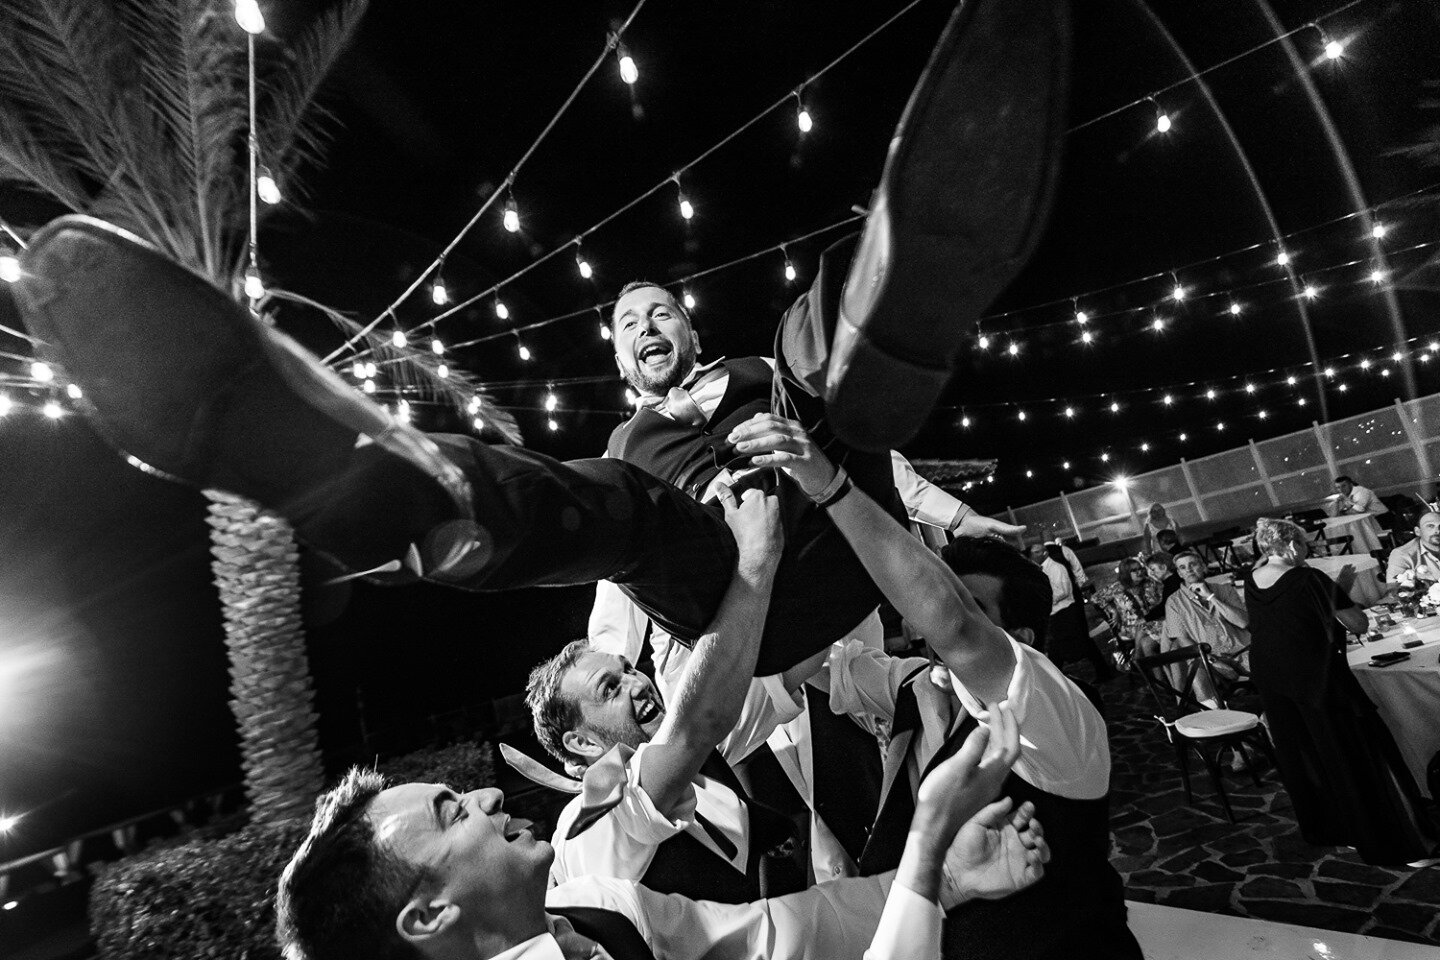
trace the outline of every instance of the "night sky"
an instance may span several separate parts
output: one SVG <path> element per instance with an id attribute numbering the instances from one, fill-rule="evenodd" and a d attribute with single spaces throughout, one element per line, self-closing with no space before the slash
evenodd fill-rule
<path id="1" fill-rule="evenodd" d="M 981 321 L 962 356 L 942 407 L 906 452 L 918 457 L 998 457 L 999 475 L 971 498 L 988 511 L 1277 434 L 1404 396 L 1405 375 L 1349 374 L 1344 395 L 1306 379 L 1311 347 L 1274 253 L 1267 203 L 1301 274 L 1322 288 L 1306 310 L 1320 359 L 1363 349 L 1378 357 L 1400 338 L 1440 333 L 1436 291 L 1422 267 L 1437 251 L 1434 213 L 1421 205 L 1384 208 L 1396 313 L 1370 281 L 1372 247 L 1355 210 L 1416 192 L 1440 177 L 1394 151 L 1419 140 L 1440 111 L 1422 109 L 1440 41 L 1434 6 L 1421 0 L 1361 0 L 1321 25 L 1347 49 L 1331 64 L 1313 28 L 1291 38 L 1344 148 L 1335 152 L 1280 44 L 1206 74 L 1219 115 L 1195 82 L 1156 96 L 1175 126 L 1159 136 L 1149 102 L 1088 122 L 1274 37 L 1264 2 L 1086 0 L 1077 6 L 1070 133 L 1052 222 L 1031 264 Z M 438 327 L 451 344 L 592 307 L 638 276 L 667 283 L 841 221 L 870 197 L 896 119 L 951 5 L 925 0 L 813 84 L 810 77 L 904 5 L 824 2 L 693 4 L 650 0 L 625 37 L 641 73 L 632 92 L 607 62 L 520 172 L 513 187 L 524 229 L 506 234 L 496 207 L 445 261 L 450 293 L 464 298 L 508 277 L 629 203 L 800 85 L 816 128 L 801 137 L 792 99 L 686 172 L 681 181 L 697 212 L 687 227 L 669 185 L 584 241 L 595 279 L 581 280 L 569 249 L 502 290 L 512 318 L 502 324 L 487 299 Z M 0 695 L 0 810 L 41 808 L 18 836 L 0 843 L 0 858 L 238 778 L 200 496 L 130 470 L 73 417 L 57 425 L 28 414 L 4 423 L 0 663 L 16 665 Z M 261 236 L 262 264 L 270 281 L 367 318 L 379 312 L 439 253 L 523 154 L 631 7 L 615 2 L 495 4 L 376 0 L 331 89 L 337 125 L 326 168 L 309 173 L 306 217 L 281 209 Z M 307 609 L 326 749 L 338 754 L 366 727 L 421 737 L 427 715 L 514 693 L 532 663 L 583 630 L 588 590 L 534 591 L 485 598 L 427 588 L 387 589 L 313 589 Z M 523 334 L 536 359 L 522 364 L 510 335 L 458 351 L 456 362 L 492 384 L 497 401 L 515 410 L 530 447 L 564 458 L 598 454 L 626 404 L 594 312 Z M 775 252 L 690 283 L 706 357 L 768 353 L 778 317 L 794 295 Z M 1346 6 L 1345 0 L 1274 2 L 1273 15 L 1286 31 Z M 325 3 L 300 0 L 265 7 L 275 35 L 290 37 Z M 1197 400 L 1205 386 L 1270 368 L 1259 395 Z M 803 284 L 835 231 L 788 248 Z M 408 327 L 435 313 L 421 289 L 398 313 Z M 1439 364 L 1414 366 L 1418 393 L 1440 390 Z M 1070 297 L 1092 316 L 1093 345 L 1081 345 Z M 1145 389 L 1195 382 L 1170 409 Z M 553 434 L 540 407 L 550 382 L 562 400 Z M 1071 398 L 1082 416 L 1068 423 L 1050 398 Z M 1174 269 L 1189 296 L 1168 303 Z M 1297 387 L 1272 385 L 1293 370 Z"/>

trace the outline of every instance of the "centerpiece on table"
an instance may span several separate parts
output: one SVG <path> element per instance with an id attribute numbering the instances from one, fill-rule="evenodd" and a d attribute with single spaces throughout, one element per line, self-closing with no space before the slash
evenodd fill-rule
<path id="1" fill-rule="evenodd" d="M 1397 575 L 1396 582 L 1398 589 L 1395 595 L 1403 616 L 1410 617 L 1434 615 L 1440 603 L 1440 583 L 1421 576 L 1414 570 L 1407 570 Z"/>

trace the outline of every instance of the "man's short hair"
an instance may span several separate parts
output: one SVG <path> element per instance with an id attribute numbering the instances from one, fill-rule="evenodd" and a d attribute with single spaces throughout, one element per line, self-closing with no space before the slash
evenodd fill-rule
<path id="1" fill-rule="evenodd" d="M 369 803 L 388 785 L 380 773 L 353 767 L 338 785 L 319 798 L 309 834 L 286 867 L 279 882 L 276 903 L 278 943 L 286 960 L 418 960 L 422 954 L 396 932 L 395 918 L 427 876 L 427 871 L 394 855 L 379 843 L 366 813 Z"/>
<path id="2" fill-rule="evenodd" d="M 1159 564 L 1165 566 L 1171 573 L 1175 572 L 1175 566 L 1174 557 L 1169 553 L 1165 551 L 1156 551 L 1151 553 L 1144 558 L 1144 562 L 1147 566 Z"/>
<path id="3" fill-rule="evenodd" d="M 630 281 L 623 285 L 616 297 L 615 304 L 626 295 L 634 290 L 651 287 L 661 289 L 669 295 L 676 308 L 689 324 L 694 322 L 680 298 L 675 296 L 664 284 L 642 279 Z M 613 329 L 617 318 L 613 308 L 609 322 L 609 326 Z"/>
<path id="4" fill-rule="evenodd" d="M 563 762 L 585 764 L 586 758 L 570 752 L 564 745 L 563 738 L 564 734 L 577 728 L 583 721 L 578 702 L 563 693 L 561 686 L 564 677 L 582 654 L 592 650 L 588 638 L 580 638 L 569 643 L 555 656 L 536 667 L 527 680 L 525 701 L 531 712 L 536 738 L 546 751 Z"/>
<path id="5" fill-rule="evenodd" d="M 962 536 L 956 538 L 941 551 L 940 556 L 956 575 L 988 574 L 1000 581 L 999 604 L 1000 627 L 1009 631 L 1028 628 L 1033 632 L 1035 643 L 1040 643 L 1045 637 L 1052 604 L 1051 584 L 1047 575 L 1013 546 L 998 539 Z"/>
<path id="6" fill-rule="evenodd" d="M 1333 483 L 1337 484 L 1342 483 L 1349 483 L 1353 486 L 1355 482 L 1353 479 L 1345 475 L 1340 475 L 1335 477 Z"/>
<path id="7" fill-rule="evenodd" d="M 1172 566 L 1178 566 L 1178 561 L 1183 558 L 1188 557 L 1193 558 L 1199 562 L 1204 566 L 1205 562 L 1204 559 L 1197 550 L 1188 548 L 1175 553 L 1172 558 Z"/>

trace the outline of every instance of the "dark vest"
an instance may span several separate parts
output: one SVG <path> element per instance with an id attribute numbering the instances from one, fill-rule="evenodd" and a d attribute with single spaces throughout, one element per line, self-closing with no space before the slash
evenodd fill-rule
<path id="1" fill-rule="evenodd" d="M 1126 924 L 1123 880 L 1110 864 L 1109 794 L 1089 801 L 1066 798 L 1037 789 L 1012 771 L 1000 790 L 1017 805 L 1032 801 L 1052 854 L 1043 878 L 1030 888 L 1000 900 L 977 900 L 961 905 L 946 916 L 942 955 L 948 960 L 990 958 L 997 960 L 1050 960 L 1085 958 L 1097 960 L 1142 960 L 1141 949 Z M 869 875 L 897 867 L 903 843 L 881 851 L 867 846 L 861 870 Z M 968 715 L 926 766 L 921 777 L 956 752 L 978 723 Z M 904 805 L 887 802 L 871 836 L 904 836 L 908 825 L 881 822 L 903 811 Z M 913 682 L 906 682 L 897 697 L 896 716 L 901 716 L 905 698 L 915 710 Z M 909 791 L 908 781 L 898 780 L 891 791 Z"/>
<path id="2" fill-rule="evenodd" d="M 736 793 L 745 809 L 749 824 L 750 848 L 743 873 L 688 832 L 682 832 L 660 843 L 646 871 L 639 880 L 642 885 L 659 893 L 681 895 L 691 899 L 734 904 L 746 903 L 803 889 L 804 875 L 796 872 L 787 857 L 774 856 L 770 853 L 793 837 L 793 827 L 788 818 L 752 800 L 729 766 L 717 751 L 712 751 L 699 772 L 725 785 Z M 719 834 L 716 840 L 723 846 L 731 841 Z"/>
<path id="3" fill-rule="evenodd" d="M 788 480 L 777 486 L 786 541 L 783 557 L 777 572 L 755 675 L 775 675 L 843 637 L 880 604 L 882 596 L 831 520 Z M 607 454 L 634 465 L 697 496 L 723 467 L 744 467 L 749 458 L 738 456 L 726 437 L 734 427 L 758 413 L 770 410 L 774 373 L 764 360 L 752 357 L 724 361 L 730 378 L 721 401 L 704 427 L 679 422 L 644 407 L 611 434 Z M 846 468 L 854 482 L 903 523 L 905 511 L 895 491 L 889 455 L 854 452 L 832 437 L 824 421 L 822 401 L 788 385 L 786 394 L 796 416 L 832 460 Z M 662 604 L 646 602 L 621 586 L 662 627 L 685 644 L 699 637 L 695 627 L 668 620 Z"/>
<path id="4" fill-rule="evenodd" d="M 656 960 L 653 953 L 632 921 L 621 913 L 601 908 L 577 907 L 546 908 L 548 913 L 568 919 L 577 933 L 596 942 L 606 950 L 614 960 Z"/>

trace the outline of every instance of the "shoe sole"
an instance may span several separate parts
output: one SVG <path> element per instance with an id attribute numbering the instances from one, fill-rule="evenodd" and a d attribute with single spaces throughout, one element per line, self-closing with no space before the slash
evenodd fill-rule
<path id="1" fill-rule="evenodd" d="M 276 509 L 322 484 L 350 454 L 362 433 L 440 485 L 468 516 L 471 506 L 465 478 L 424 434 L 395 421 L 289 337 L 256 320 L 209 281 L 168 258 L 134 235 L 90 217 L 64 216 L 36 233 L 21 259 L 22 279 L 13 286 L 28 329 L 41 340 L 40 356 L 55 361 L 82 390 L 77 405 L 105 440 L 136 466 L 155 475 L 203 489 L 222 489 Z M 137 402 L 136 372 L 158 368 L 157 357 L 184 356 L 188 362 L 154 377 L 143 405 Z"/>
<path id="2" fill-rule="evenodd" d="M 976 319 L 1021 270 L 1042 233 L 1055 188 L 1069 69 L 1069 9 L 1065 0 L 966 0 L 951 18 L 902 117 L 854 262 L 834 335 L 826 386 L 827 414 L 837 434 L 853 447 L 873 451 L 892 449 L 913 438 L 951 377 L 954 359 Z"/>

